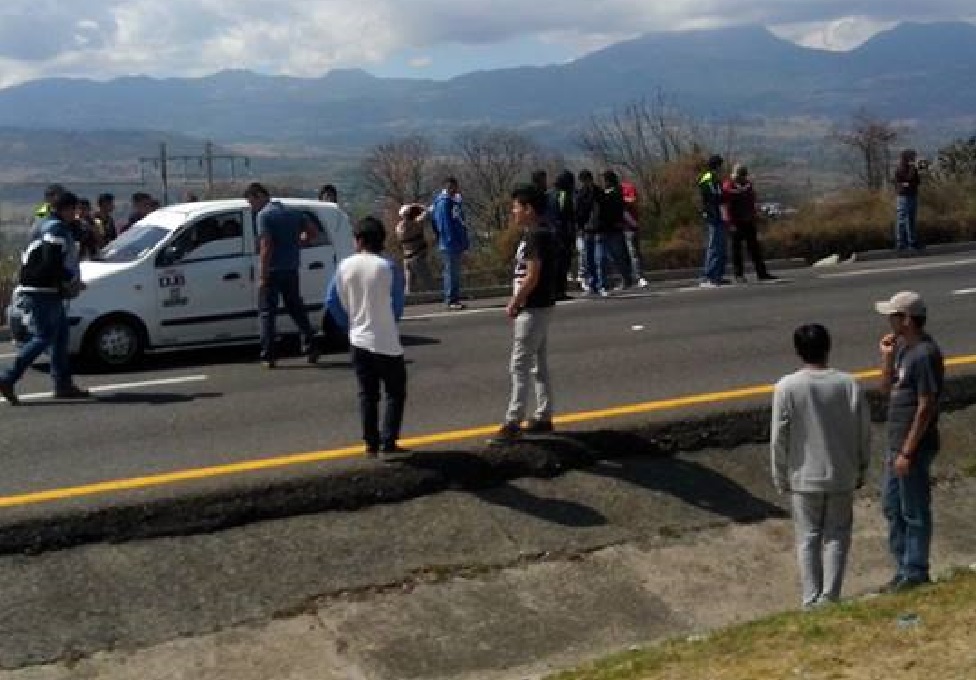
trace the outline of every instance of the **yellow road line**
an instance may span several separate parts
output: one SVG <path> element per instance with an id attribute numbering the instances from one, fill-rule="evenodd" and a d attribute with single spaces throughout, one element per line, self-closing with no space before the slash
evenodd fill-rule
<path id="1" fill-rule="evenodd" d="M 0 508 L 20 507 L 111 493 L 129 491 L 235 475 L 357 457 L 363 455 L 363 446 L 351 446 L 324 451 L 303 453 L 133 478 L 114 480 L 85 485 L 0 497 Z M 561 425 L 602 420 L 701 405 L 745 399 L 771 394 L 773 385 L 759 385 L 724 391 L 701 394 L 557 416 L 553 422 Z M 468 440 L 493 435 L 498 425 L 492 425 L 414 437 L 402 440 L 402 445 L 413 448 Z M 946 358 L 946 367 L 976 366 L 976 355 Z M 860 379 L 877 378 L 881 372 L 874 368 L 853 374 Z"/>

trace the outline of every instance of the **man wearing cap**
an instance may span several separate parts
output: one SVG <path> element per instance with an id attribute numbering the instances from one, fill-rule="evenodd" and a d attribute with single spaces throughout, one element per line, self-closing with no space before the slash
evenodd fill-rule
<path id="1" fill-rule="evenodd" d="M 407 374 L 397 323 L 403 314 L 405 302 L 403 274 L 391 260 L 381 256 L 386 236 L 384 224 L 373 216 L 358 221 L 353 230 L 357 252 L 341 261 L 328 289 L 325 304 L 334 321 L 341 327 L 347 328 L 353 363 L 358 381 L 363 435 L 369 457 L 406 451 L 397 445 L 405 406 Z M 386 393 L 386 407 L 381 431 L 379 425 L 379 404 L 381 383 Z"/>
<path id="2" fill-rule="evenodd" d="M 714 288 L 729 283 L 724 277 L 727 256 L 725 231 L 726 211 L 723 199 L 720 171 L 724 162 L 720 155 L 713 155 L 708 159 L 706 171 L 698 177 L 698 186 L 701 198 L 702 216 L 706 224 L 708 236 L 702 280 L 700 284 L 701 288 Z"/>
<path id="3" fill-rule="evenodd" d="M 891 331 L 880 340 L 881 372 L 880 392 L 889 398 L 887 434 L 882 495 L 883 511 L 889 525 L 889 547 L 897 567 L 895 575 L 882 590 L 899 592 L 929 582 L 929 553 L 932 531 L 930 468 L 939 447 L 938 417 L 940 396 L 943 390 L 944 364 L 941 350 L 935 341 L 925 330 L 927 311 L 924 301 L 917 292 L 905 291 L 896 294 L 889 300 L 876 303 L 876 310 L 889 318 Z"/>

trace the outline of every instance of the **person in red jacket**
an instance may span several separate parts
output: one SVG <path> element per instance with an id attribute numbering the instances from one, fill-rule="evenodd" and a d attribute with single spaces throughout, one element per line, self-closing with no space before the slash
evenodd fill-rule
<path id="1" fill-rule="evenodd" d="M 722 199 L 727 211 L 729 229 L 732 241 L 732 254 L 734 279 L 739 283 L 747 283 L 744 275 L 743 244 L 747 247 L 759 281 L 771 281 L 777 278 L 768 272 L 757 237 L 756 216 L 756 195 L 746 167 L 741 164 L 735 164 L 732 175 L 724 180 L 722 187 Z"/>
<path id="2" fill-rule="evenodd" d="M 649 284 L 643 275 L 643 264 L 640 248 L 638 197 L 637 188 L 633 182 L 625 180 L 621 184 L 622 195 L 624 200 L 625 236 L 628 253 L 630 258 L 633 277 L 640 288 L 646 288 Z"/>

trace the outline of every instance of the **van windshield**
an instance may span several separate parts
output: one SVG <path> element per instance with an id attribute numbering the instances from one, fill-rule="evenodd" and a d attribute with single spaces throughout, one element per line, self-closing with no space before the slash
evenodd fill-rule
<path id="1" fill-rule="evenodd" d="M 139 224 L 130 228 L 103 248 L 95 259 L 98 261 L 118 263 L 131 262 L 138 260 L 150 251 L 171 233 L 170 229 L 144 224 Z"/>

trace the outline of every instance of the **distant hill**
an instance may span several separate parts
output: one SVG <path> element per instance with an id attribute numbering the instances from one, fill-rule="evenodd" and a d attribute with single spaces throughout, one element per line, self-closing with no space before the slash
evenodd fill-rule
<path id="1" fill-rule="evenodd" d="M 662 90 L 684 110 L 704 118 L 782 117 L 805 116 L 844 118 L 862 106 L 885 117 L 931 121 L 975 116 L 976 104 L 976 27 L 965 23 L 905 24 L 880 34 L 853 51 L 840 53 L 799 47 L 759 27 L 653 34 L 605 48 L 567 64 L 476 72 L 446 81 L 377 78 L 361 70 L 337 70 L 313 79 L 262 76 L 245 71 L 228 71 L 196 79 L 130 77 L 104 82 L 64 79 L 40 80 L 0 90 L 0 126 L 78 130 L 159 130 L 231 142 L 269 142 L 355 148 L 404 131 L 443 133 L 471 123 L 526 125 L 545 131 L 578 124 L 592 114 Z"/>

